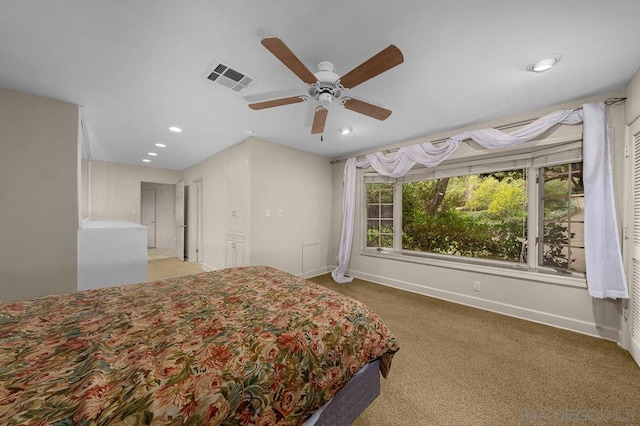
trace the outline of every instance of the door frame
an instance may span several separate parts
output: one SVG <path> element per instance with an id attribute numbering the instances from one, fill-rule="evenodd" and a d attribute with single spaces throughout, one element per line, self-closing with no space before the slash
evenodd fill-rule
<path id="1" fill-rule="evenodd" d="M 184 230 L 186 223 L 186 219 L 184 215 L 185 211 L 185 184 L 183 179 L 175 184 L 176 190 L 176 195 L 174 204 L 175 206 L 175 215 L 174 219 L 175 221 L 176 237 L 174 251 L 175 256 L 180 260 L 184 262 L 185 255 L 184 234 Z M 180 245 L 182 246 L 182 250 L 180 252 Z M 181 191 L 181 197 L 178 196 Z M 180 220 L 179 215 L 183 218 Z"/>
<path id="2" fill-rule="evenodd" d="M 196 262 L 202 263 L 204 260 L 204 244 L 203 221 L 203 180 L 201 179 L 193 182 L 196 190 L 196 211 L 195 218 L 196 220 L 195 233 L 196 245 L 195 243 L 196 251 Z"/>

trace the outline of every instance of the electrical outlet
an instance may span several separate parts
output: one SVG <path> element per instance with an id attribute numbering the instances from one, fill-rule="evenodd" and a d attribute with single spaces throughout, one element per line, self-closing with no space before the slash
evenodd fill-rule
<path id="1" fill-rule="evenodd" d="M 473 284 L 473 289 L 474 291 L 478 291 L 479 293 L 480 289 L 480 282 L 478 281 L 474 281 Z"/>

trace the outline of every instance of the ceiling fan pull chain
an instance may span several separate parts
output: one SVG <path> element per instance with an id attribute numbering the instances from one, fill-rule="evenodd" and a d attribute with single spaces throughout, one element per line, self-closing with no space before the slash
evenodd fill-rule
<path id="1" fill-rule="evenodd" d="M 323 134 L 321 134 L 321 138 L 320 139 L 322 143 L 323 141 Z"/>

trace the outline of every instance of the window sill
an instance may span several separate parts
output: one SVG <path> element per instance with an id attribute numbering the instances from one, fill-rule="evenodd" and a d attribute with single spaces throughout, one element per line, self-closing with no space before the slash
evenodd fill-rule
<path id="1" fill-rule="evenodd" d="M 546 283 L 570 286 L 583 288 L 587 288 L 586 279 L 582 276 L 572 276 L 558 272 L 532 269 L 526 266 L 491 264 L 491 261 L 469 261 L 462 259 L 450 260 L 452 259 L 441 258 L 437 255 L 412 252 L 379 252 L 365 249 L 360 252 L 361 255 L 390 260 L 406 262 L 467 271 L 506 277 L 510 277 Z"/>

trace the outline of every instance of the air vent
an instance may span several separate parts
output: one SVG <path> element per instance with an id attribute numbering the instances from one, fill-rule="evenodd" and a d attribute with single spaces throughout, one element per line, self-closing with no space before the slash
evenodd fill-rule
<path id="1" fill-rule="evenodd" d="M 219 60 L 217 60 L 215 64 L 211 67 L 209 71 L 205 76 L 206 78 L 230 89 L 236 92 L 240 92 L 248 87 L 255 79 L 243 72 L 238 70 Z"/>

